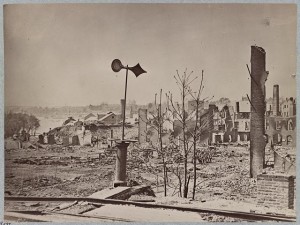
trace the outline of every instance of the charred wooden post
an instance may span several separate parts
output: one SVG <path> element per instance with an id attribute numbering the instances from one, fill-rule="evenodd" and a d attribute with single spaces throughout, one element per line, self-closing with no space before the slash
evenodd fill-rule
<path id="1" fill-rule="evenodd" d="M 265 156 L 265 148 L 266 142 L 264 137 L 265 131 L 265 84 L 268 74 L 268 73 L 265 69 L 266 52 L 263 48 L 256 46 L 251 46 L 251 74 L 250 72 L 251 80 L 251 107 L 250 130 L 251 128 L 250 137 L 250 177 L 256 178 L 258 174 L 262 172 L 264 166 Z"/>

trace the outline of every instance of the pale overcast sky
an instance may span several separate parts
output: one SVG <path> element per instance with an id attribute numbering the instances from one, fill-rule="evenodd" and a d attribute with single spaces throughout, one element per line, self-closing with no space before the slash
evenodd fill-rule
<path id="1" fill-rule="evenodd" d="M 128 99 L 135 99 L 140 105 L 154 100 L 154 95 L 160 88 L 174 93 L 178 90 L 173 78 L 177 69 L 182 72 L 186 68 L 199 76 L 203 68 L 205 77 L 205 96 L 228 97 L 234 101 L 250 93 L 250 82 L 246 64 L 250 64 L 250 45 L 256 45 L 264 48 L 267 53 L 266 59 L 269 76 L 266 84 L 268 97 L 272 96 L 272 88 L 274 84 L 280 84 L 280 96 L 296 96 L 296 81 L 291 75 L 296 73 L 296 5 L 288 4 L 152 4 L 22 4 L 17 5 L 5 5 L 4 10 L 5 105 L 40 106 L 51 106 L 100 104 L 101 102 L 118 103 L 124 94 L 125 70 L 115 74 L 111 69 L 111 61 L 117 57 L 126 65 L 133 66 L 138 62 L 148 72 L 137 78 L 130 72 L 128 83 Z"/>

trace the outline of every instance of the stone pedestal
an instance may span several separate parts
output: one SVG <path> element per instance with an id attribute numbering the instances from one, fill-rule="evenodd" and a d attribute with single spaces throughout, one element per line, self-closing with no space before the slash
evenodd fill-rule
<path id="1" fill-rule="evenodd" d="M 129 143 L 123 141 L 119 143 L 116 143 L 117 151 L 116 163 L 115 178 L 113 185 L 114 187 L 123 186 L 127 186 L 126 177 L 126 171 L 127 153 L 127 149 L 129 145 Z"/>

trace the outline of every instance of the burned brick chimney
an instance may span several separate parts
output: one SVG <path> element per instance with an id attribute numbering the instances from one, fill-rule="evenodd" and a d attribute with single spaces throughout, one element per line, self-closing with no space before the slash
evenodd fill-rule
<path id="1" fill-rule="evenodd" d="M 236 102 L 236 112 L 239 113 L 240 111 L 239 106 L 239 102 Z"/>
<path id="2" fill-rule="evenodd" d="M 279 116 L 279 85 L 274 85 L 273 88 L 273 96 L 272 109 L 273 107 L 272 111 L 272 115 L 275 116 Z"/>
<path id="3" fill-rule="evenodd" d="M 256 178 L 258 174 L 262 173 L 264 165 L 265 153 L 265 148 L 266 142 L 264 137 L 265 131 L 265 84 L 268 74 L 269 73 L 265 70 L 266 54 L 265 50 L 263 48 L 256 46 L 251 46 L 251 102 L 250 133 L 250 177 Z"/>
<path id="4" fill-rule="evenodd" d="M 121 99 L 121 119 L 123 119 L 124 115 L 125 99 Z"/>
<path id="5" fill-rule="evenodd" d="M 139 120 L 138 118 L 139 123 L 138 128 L 138 140 L 140 144 L 145 143 L 147 140 L 147 109 L 140 109 L 138 110 L 138 114 Z"/>

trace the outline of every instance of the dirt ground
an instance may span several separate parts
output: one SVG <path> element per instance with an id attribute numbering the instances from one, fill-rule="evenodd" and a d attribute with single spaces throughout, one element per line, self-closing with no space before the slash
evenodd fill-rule
<path id="1" fill-rule="evenodd" d="M 91 147 L 65 147 L 58 146 L 39 150 L 31 149 L 5 150 L 5 191 L 9 192 L 13 195 L 32 196 L 87 196 L 97 191 L 112 185 L 115 161 L 112 157 L 110 162 L 99 159 L 99 153 L 102 154 L 103 150 Z M 200 177 L 198 183 L 196 199 L 205 200 L 217 198 L 234 199 L 242 200 L 251 198 L 255 189 L 255 185 L 249 178 L 249 153 L 247 147 L 230 147 L 226 148 L 220 148 L 209 164 L 198 165 L 197 173 Z M 156 188 L 156 175 L 144 173 L 139 171 L 128 175 L 131 177 L 138 176 L 147 180 L 146 183 L 151 184 L 157 196 L 162 195 L 161 180 Z M 168 195 L 176 196 L 173 189 L 170 188 Z M 191 162 L 189 167 L 192 167 Z"/>
<path id="2" fill-rule="evenodd" d="M 103 159 L 103 150 L 96 147 L 87 147 L 75 146 L 71 147 L 53 146 L 47 146 L 42 149 L 31 149 L 5 150 L 5 189 L 6 195 L 19 196 L 64 197 L 86 197 L 98 191 L 111 186 L 114 178 L 115 157 L 111 156 L 107 156 Z M 140 169 L 128 168 L 129 178 L 134 180 L 141 184 L 146 184 L 151 186 L 156 195 L 155 201 L 157 203 L 178 205 L 183 204 L 192 204 L 203 207 L 231 209 L 239 210 L 238 204 L 247 205 L 253 208 L 256 203 L 256 185 L 255 181 L 249 178 L 249 151 L 248 147 L 229 146 L 218 148 L 216 153 L 210 163 L 197 165 L 198 182 L 195 201 L 191 201 L 192 185 L 192 180 L 190 183 L 189 199 L 178 198 L 178 194 L 171 184 L 168 187 L 167 197 L 163 197 L 163 190 L 162 179 L 157 179 L 157 174 L 147 173 Z M 169 172 L 170 182 L 176 182 L 175 177 Z M 5 207 L 11 208 L 13 206 L 9 203 L 5 203 Z M 192 169 L 192 162 L 187 166 Z M 244 211 L 249 211 L 249 208 Z"/>
<path id="3" fill-rule="evenodd" d="M 54 196 L 61 197 L 66 196 L 82 197 L 87 196 L 97 191 L 105 188 L 111 186 L 113 178 L 114 164 L 112 159 L 110 164 L 103 164 L 99 159 L 99 154 L 102 151 L 89 147 L 78 147 L 68 148 L 56 147 L 58 148 L 38 149 L 40 150 L 30 149 L 6 150 L 5 155 L 5 191 L 12 195 L 27 196 L 40 196 L 47 197 Z"/>

